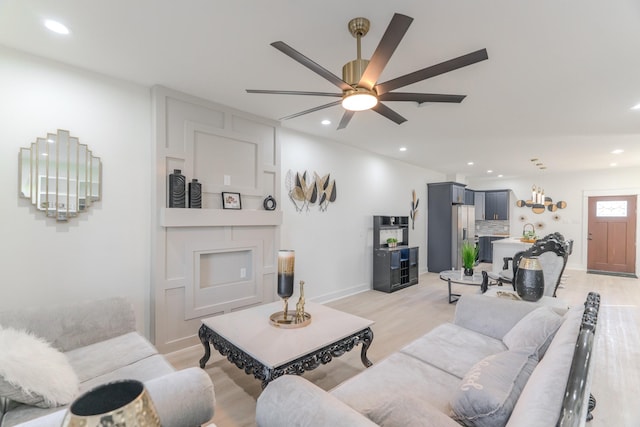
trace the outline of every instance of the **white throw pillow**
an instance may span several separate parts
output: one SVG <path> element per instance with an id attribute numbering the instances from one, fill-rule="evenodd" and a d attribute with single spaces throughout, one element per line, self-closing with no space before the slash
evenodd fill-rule
<path id="1" fill-rule="evenodd" d="M 543 306 L 532 311 L 522 318 L 503 338 L 503 342 L 510 350 L 526 348 L 532 348 L 540 361 L 564 319 L 549 307 Z"/>
<path id="2" fill-rule="evenodd" d="M 69 404 L 79 392 L 79 381 L 76 375 L 64 354 L 49 345 L 46 341 L 27 332 L 0 326 L 0 396 L 25 404 L 46 408 Z"/>

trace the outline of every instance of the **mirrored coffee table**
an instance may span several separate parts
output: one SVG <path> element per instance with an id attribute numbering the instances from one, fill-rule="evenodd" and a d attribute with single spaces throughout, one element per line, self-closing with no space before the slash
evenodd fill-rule
<path id="1" fill-rule="evenodd" d="M 366 354 L 373 340 L 372 321 L 311 302 L 305 303 L 305 311 L 311 315 L 310 325 L 301 328 L 287 329 L 276 327 L 270 324 L 270 315 L 283 309 L 283 302 L 276 302 L 218 316 L 203 319 L 199 334 L 205 353 L 200 362 L 200 367 L 204 368 L 211 355 L 210 345 L 240 369 L 262 381 L 263 388 L 271 381 L 285 374 L 295 374 L 299 375 L 320 365 L 329 363 L 334 357 L 338 357 L 351 350 L 357 345 L 361 344 L 361 360 L 366 368 L 372 365 Z"/>
<path id="2" fill-rule="evenodd" d="M 448 298 L 450 304 L 456 302 L 460 298 L 460 294 L 452 293 L 452 283 L 456 284 L 476 286 L 481 288 L 485 279 L 481 271 L 474 271 L 473 276 L 465 276 L 462 270 L 446 270 L 441 272 L 440 273 L 440 279 L 446 281 L 448 284 Z M 486 289 L 486 283 L 485 285 L 485 291 Z"/>

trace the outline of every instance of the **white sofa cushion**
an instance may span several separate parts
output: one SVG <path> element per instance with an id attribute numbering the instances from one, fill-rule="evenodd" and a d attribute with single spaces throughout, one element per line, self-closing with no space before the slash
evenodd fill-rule
<path id="1" fill-rule="evenodd" d="M 487 356 L 507 350 L 506 346 L 502 341 L 451 323 L 446 323 L 436 327 L 432 331 L 401 349 L 400 352 L 406 354 L 443 370 L 461 379 L 475 363 Z"/>
<path id="2" fill-rule="evenodd" d="M 422 402 L 428 402 L 431 406 L 445 415 L 449 415 L 449 398 L 455 391 L 461 379 L 440 369 L 403 353 L 394 353 L 386 359 L 377 363 L 334 388 L 330 393 L 334 396 L 362 414 L 370 413 L 390 401 L 400 401 L 408 396 L 412 396 Z"/>
<path id="3" fill-rule="evenodd" d="M 525 316 L 504 336 L 503 341 L 510 350 L 526 348 L 531 348 L 537 355 L 537 357 L 540 361 L 544 355 L 556 332 L 563 321 L 563 317 L 557 314 L 554 310 L 549 307 L 544 306 L 536 309 Z"/>
<path id="4" fill-rule="evenodd" d="M 374 407 L 364 414 L 380 427 L 445 427 L 447 426 L 456 427 L 460 425 L 446 414 L 438 410 L 427 402 L 419 399 L 410 393 L 405 393 L 400 396 L 390 396 L 378 406 Z"/>
<path id="5" fill-rule="evenodd" d="M 70 403 L 78 393 L 79 385 L 79 380 L 64 354 L 50 346 L 46 341 L 27 332 L 0 326 L 0 395 L 14 401 L 45 408 L 54 407 Z"/>
<path id="6" fill-rule="evenodd" d="M 145 338 L 137 332 L 132 332 L 119 336 L 72 350 L 66 353 L 70 364 L 74 369 L 82 383 L 114 371 L 119 368 L 130 365 L 141 360 L 157 354 L 155 347 Z M 106 355 L 111 355 L 111 357 L 106 357 Z"/>
<path id="7" fill-rule="evenodd" d="M 507 351 L 486 357 L 473 366 L 461 381 L 459 388 L 451 398 L 451 414 L 453 418 L 463 425 L 478 427 L 497 427 L 505 425 L 525 385 L 537 363 L 536 355 L 531 353 L 530 349 L 523 349 Z"/>

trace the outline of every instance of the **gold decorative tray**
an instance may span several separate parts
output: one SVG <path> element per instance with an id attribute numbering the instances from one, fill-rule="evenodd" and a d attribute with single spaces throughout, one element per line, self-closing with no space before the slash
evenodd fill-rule
<path id="1" fill-rule="evenodd" d="M 526 243 L 534 243 L 538 240 L 534 239 L 520 238 L 520 241 Z"/>
<path id="2" fill-rule="evenodd" d="M 296 324 L 296 311 L 288 311 L 285 320 L 284 311 L 273 313 L 270 317 L 270 324 L 273 326 L 286 329 L 290 329 L 299 328 L 307 326 L 311 323 L 311 315 L 305 311 L 304 316 L 304 320 Z"/>

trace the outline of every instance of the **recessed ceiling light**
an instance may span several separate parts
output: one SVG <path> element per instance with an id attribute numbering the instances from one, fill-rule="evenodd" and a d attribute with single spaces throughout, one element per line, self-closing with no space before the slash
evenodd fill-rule
<path id="1" fill-rule="evenodd" d="M 474 165 L 474 162 L 471 161 L 466 164 L 470 166 Z"/>
<path id="2" fill-rule="evenodd" d="M 493 173 L 493 170 L 487 170 L 487 173 Z"/>
<path id="3" fill-rule="evenodd" d="M 400 151 L 402 152 L 407 151 L 407 147 L 400 147 L 399 150 Z"/>
<path id="4" fill-rule="evenodd" d="M 325 125 L 330 125 L 331 123 L 331 121 L 327 119 L 325 119 L 321 121 L 321 124 L 327 126 Z"/>
<path id="5" fill-rule="evenodd" d="M 502 178 L 503 176 L 504 175 L 500 174 L 496 176 L 500 177 L 498 178 Z"/>
<path id="6" fill-rule="evenodd" d="M 617 165 L 617 163 L 610 163 L 611 168 L 612 167 L 616 167 Z"/>
<path id="7" fill-rule="evenodd" d="M 47 21 L 46 19 L 44 25 L 50 30 L 56 33 L 66 35 L 70 33 L 69 29 L 63 24 L 57 21 L 48 19 Z"/>
<path id="8" fill-rule="evenodd" d="M 624 152 L 624 150 L 620 149 L 616 149 L 611 152 L 613 154 L 620 154 Z"/>
<path id="9" fill-rule="evenodd" d="M 633 110 L 640 110 L 640 103 L 637 104 L 630 108 Z"/>

